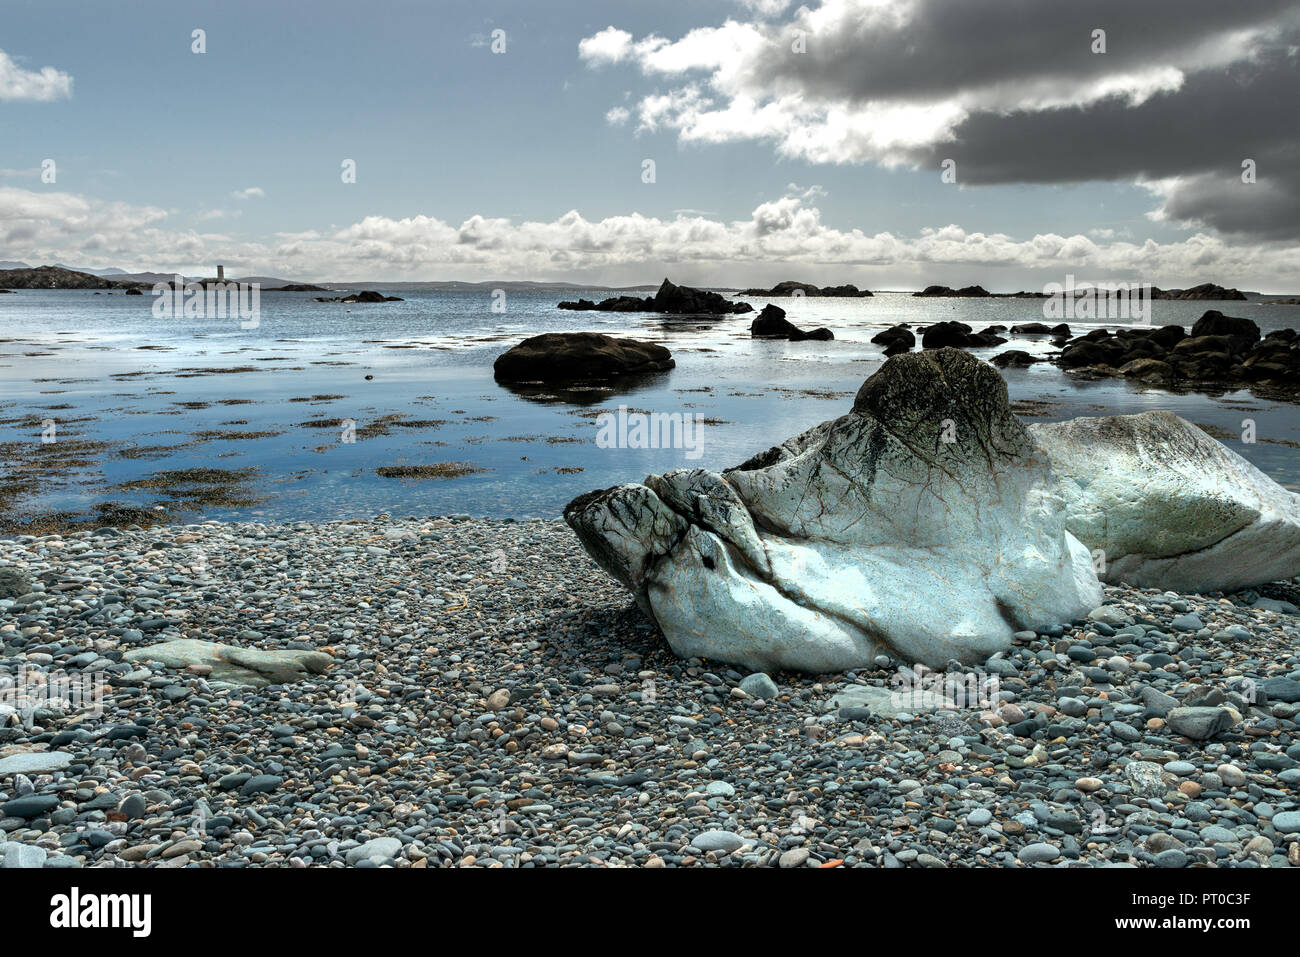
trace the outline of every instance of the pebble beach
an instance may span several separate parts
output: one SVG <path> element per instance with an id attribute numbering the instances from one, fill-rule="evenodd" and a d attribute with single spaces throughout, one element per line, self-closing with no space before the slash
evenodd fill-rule
<path id="1" fill-rule="evenodd" d="M 828 675 L 744 674 L 718 662 L 677 659 L 623 590 L 593 564 L 563 522 L 383 516 L 323 524 L 218 523 L 89 531 L 0 541 L 0 665 L 34 689 L 42 680 L 85 682 L 99 690 L 93 708 L 0 691 L 0 866 L 11 867 L 915 867 L 1300 867 L 1300 588 L 1284 582 L 1246 593 L 1194 595 L 1107 586 L 1105 604 L 1084 619 L 1017 636 L 1015 647 L 979 668 L 998 690 L 972 708 L 908 708 L 890 694 L 901 663 L 881 658 L 874 669 Z"/>

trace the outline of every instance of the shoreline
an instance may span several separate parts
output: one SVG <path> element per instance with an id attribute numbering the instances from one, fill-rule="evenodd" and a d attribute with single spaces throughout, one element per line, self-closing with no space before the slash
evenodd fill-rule
<path id="1" fill-rule="evenodd" d="M 592 564 L 562 521 L 382 517 L 323 523 L 208 523 L 0 542 L 0 560 L 45 588 L 38 598 L 0 600 L 4 668 L 107 678 L 103 715 L 37 710 L 30 731 L 8 714 L 0 736 L 0 827 L 4 840 L 45 851 L 44 866 L 816 866 L 840 860 L 846 866 L 1300 866 L 1299 615 L 1243 605 L 1252 594 L 1198 596 L 1107 586 L 1105 610 L 1023 640 L 981 670 L 998 676 L 1002 700 L 984 707 L 896 713 L 886 694 L 897 663 L 836 675 L 772 674 L 778 697 L 760 698 L 763 683 L 721 663 L 678 660 L 623 590 Z M 141 662 L 140 648 L 180 637 L 223 643 L 257 687 L 218 680 L 218 673 Z M 1230 710 L 1233 726 L 1202 742 L 1172 732 L 1168 711 L 1189 705 Z M 33 793 L 18 793 L 14 756 L 67 754 L 64 769 L 27 773 Z M 1274 601 L 1300 603 L 1295 582 L 1261 588 Z M 1273 700 L 1254 708 L 1241 698 L 1244 678 Z M 276 665 L 249 666 L 248 648 L 274 653 Z M 284 663 L 328 656 L 321 674 Z"/>

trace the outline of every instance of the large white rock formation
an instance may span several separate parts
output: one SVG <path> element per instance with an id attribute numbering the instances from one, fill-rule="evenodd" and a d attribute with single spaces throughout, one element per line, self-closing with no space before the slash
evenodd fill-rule
<path id="1" fill-rule="evenodd" d="M 811 429 L 725 473 L 685 469 L 581 496 L 567 506 L 564 516 L 598 564 L 631 590 L 641 608 L 656 619 L 674 651 L 769 670 L 833 671 L 866 665 L 881 651 L 930 666 L 981 661 L 1010 645 L 1014 631 L 1079 620 L 1103 599 L 1097 571 L 1107 580 L 1186 591 L 1230 589 L 1300 575 L 1300 500 L 1197 428 L 1171 414 L 1156 412 L 1024 427 L 1010 411 L 1004 382 L 992 367 L 956 349 L 943 349 L 893 357 L 863 385 L 849 414 Z"/>
<path id="2" fill-rule="evenodd" d="M 1134 415 L 1077 419 L 1060 423 L 1031 425 L 1029 430 L 1062 480 L 1067 529 L 1103 556 L 1097 568 L 1103 580 L 1186 592 L 1225 591 L 1300 574 L 1300 497 L 1276 484 L 1261 471 L 1192 424 L 1168 412 L 1154 411 Z"/>
<path id="3" fill-rule="evenodd" d="M 1009 410 L 1005 385 L 994 368 L 956 349 L 894 357 L 863 385 L 849 414 L 821 425 L 723 474 L 688 469 L 582 496 L 566 507 L 565 517 L 598 563 L 633 592 L 642 608 L 654 616 L 674 650 L 682 656 L 703 656 L 765 670 L 833 671 L 867 665 L 881 650 L 938 667 L 950 660 L 980 661 L 1009 645 L 1013 632 L 1082 617 L 1102 599 L 1089 551 L 1065 529 L 1061 484 L 1024 426 Z"/>

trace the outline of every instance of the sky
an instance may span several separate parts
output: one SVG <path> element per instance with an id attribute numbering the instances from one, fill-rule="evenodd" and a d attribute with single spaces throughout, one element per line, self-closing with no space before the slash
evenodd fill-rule
<path id="1" fill-rule="evenodd" d="M 1207 281 L 1267 292 L 1300 291 L 1300 5 L 1291 0 L 807 0 L 697 0 L 673 4 L 563 0 L 276 0 L 119 0 L 113 3 L 0 0 L 0 260 L 191 274 L 268 275 L 304 281 L 503 280 L 751 285 L 791 279 L 883 289 L 976 283 L 1004 292 L 1065 279 L 1148 281 L 1165 288 Z"/>

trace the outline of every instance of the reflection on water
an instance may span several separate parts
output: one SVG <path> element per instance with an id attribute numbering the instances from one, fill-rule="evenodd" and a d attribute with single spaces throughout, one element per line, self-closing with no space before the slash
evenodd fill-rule
<path id="1" fill-rule="evenodd" d="M 148 494 L 114 488 L 158 472 L 192 468 L 255 469 L 260 503 L 250 508 L 209 508 L 198 517 L 300 520 L 391 513 L 551 517 L 575 494 L 677 467 L 725 468 L 850 407 L 857 389 L 883 359 L 870 337 L 888 325 L 958 319 L 976 327 L 1040 320 L 1042 302 L 1031 300 L 939 300 L 884 294 L 868 299 L 776 299 L 798 325 L 827 325 L 835 341 L 793 343 L 749 338 L 750 315 L 703 319 L 557 311 L 555 293 L 510 293 L 506 313 L 492 313 L 489 293 L 400 293 L 406 302 L 362 305 L 310 302 L 310 294 L 265 294 L 259 329 L 192 320 L 158 321 L 150 314 L 150 297 L 93 296 L 81 290 L 0 296 L 0 447 L 9 484 L 53 418 L 61 451 L 80 446 L 88 454 L 54 468 L 14 501 L 22 515 L 47 509 L 84 510 L 101 501 L 143 502 Z M 1021 414 L 1041 420 L 1168 409 L 1204 427 L 1284 485 L 1300 484 L 1300 418 L 1295 407 L 1238 392 L 1221 396 L 1175 395 L 1121 381 L 1073 381 L 1048 364 L 1004 373 Z M 525 336 L 566 329 L 586 329 L 659 341 L 672 350 L 678 366 L 668 373 L 595 389 L 505 388 L 492 379 L 495 356 Z M 685 450 L 598 448 L 596 416 L 621 406 L 655 412 L 694 412 L 705 416 L 702 459 L 686 459 Z M 1253 318 L 1267 329 L 1300 322 L 1279 306 L 1154 302 L 1156 324 L 1191 324 L 1208 306 Z M 484 470 L 455 479 L 387 479 L 376 472 L 384 466 L 468 463 Z M 1046 337 L 1028 337 L 974 353 L 985 358 L 1011 347 L 1042 355 L 1053 349 Z M 1255 423 L 1255 443 L 1240 440 L 1247 418 Z"/>

